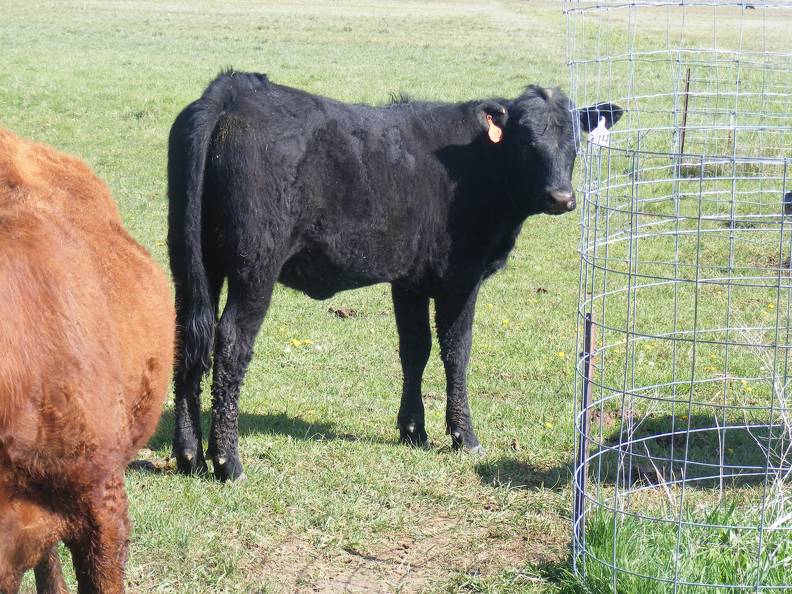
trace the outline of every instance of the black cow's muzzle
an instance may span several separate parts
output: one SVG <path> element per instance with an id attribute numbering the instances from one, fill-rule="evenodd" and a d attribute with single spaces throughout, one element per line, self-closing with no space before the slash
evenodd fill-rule
<path id="1" fill-rule="evenodd" d="M 558 215 L 573 211 L 576 206 L 576 202 L 574 192 L 567 190 L 552 190 L 548 192 L 548 206 L 546 212 L 549 214 Z"/>

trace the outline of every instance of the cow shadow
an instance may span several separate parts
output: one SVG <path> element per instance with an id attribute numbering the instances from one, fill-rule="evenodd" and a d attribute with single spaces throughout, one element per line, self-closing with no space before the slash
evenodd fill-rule
<path id="1" fill-rule="evenodd" d="M 301 418 L 283 413 L 267 413 L 263 414 L 247 413 L 239 413 L 239 436 L 243 437 L 251 435 L 280 435 L 289 436 L 293 439 L 305 441 L 322 441 L 339 440 L 348 442 L 367 441 L 378 441 L 368 436 L 362 438 L 350 433 L 338 431 L 334 424 L 325 422 L 309 422 Z M 155 433 L 149 441 L 147 447 L 155 451 L 170 446 L 173 437 L 175 425 L 174 410 L 165 410 L 162 415 L 159 425 Z M 211 419 L 210 411 L 201 411 L 202 434 L 208 436 Z M 396 434 L 392 443 L 396 444 Z"/>
<path id="2" fill-rule="evenodd" d="M 522 489 L 531 490 L 545 489 L 555 491 L 561 491 L 570 483 L 572 472 L 572 463 L 564 464 L 553 467 L 539 466 L 506 457 L 491 460 L 485 460 L 476 465 L 474 469 L 483 484 L 498 488 Z"/>

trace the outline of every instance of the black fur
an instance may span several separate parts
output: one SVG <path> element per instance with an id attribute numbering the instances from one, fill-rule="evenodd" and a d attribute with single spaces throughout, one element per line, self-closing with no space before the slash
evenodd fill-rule
<path id="1" fill-rule="evenodd" d="M 527 215 L 572 209 L 573 199 L 560 205 L 550 192 L 571 194 L 571 175 L 575 154 L 571 103 L 561 92 L 530 87 L 515 100 L 487 100 L 454 104 L 417 102 L 401 97 L 397 103 L 381 107 L 345 104 L 272 83 L 264 75 L 226 71 L 213 81 L 200 99 L 186 107 L 172 126 L 169 145 L 169 250 L 176 291 L 178 324 L 182 332 L 175 381 L 176 415 L 175 453 L 182 472 L 206 472 L 199 422 L 200 382 L 214 355 L 213 418 L 208 447 L 218 479 L 236 479 L 242 471 L 237 449 L 238 393 L 276 280 L 321 300 L 343 290 L 384 282 L 391 283 L 404 379 L 398 422 L 402 440 L 419 446 L 427 441 L 420 383 L 430 350 L 429 298 L 435 299 L 437 328 L 447 379 L 447 427 L 455 447 L 480 449 L 470 418 L 465 385 L 475 301 L 482 280 L 503 266 Z M 494 144 L 487 136 L 488 116 L 503 129 L 503 141 Z M 218 321 L 218 300 L 223 281 L 228 282 L 228 301 Z M 582 109 L 579 123 L 584 129 L 592 119 Z M 613 105 L 608 113 L 622 113 Z"/>

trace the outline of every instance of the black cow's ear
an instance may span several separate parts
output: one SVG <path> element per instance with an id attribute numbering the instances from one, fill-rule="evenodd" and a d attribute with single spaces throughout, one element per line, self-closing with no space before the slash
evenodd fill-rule
<path id="1" fill-rule="evenodd" d="M 491 142 L 496 143 L 501 141 L 508 117 L 508 112 L 506 107 L 494 101 L 486 101 L 476 106 L 476 115 L 479 121 L 486 131 Z"/>
<path id="2" fill-rule="evenodd" d="M 623 109 L 616 105 L 611 103 L 600 103 L 592 106 L 583 108 L 578 110 L 580 120 L 581 130 L 586 133 L 590 132 L 596 128 L 601 118 L 605 117 L 605 126 L 609 129 L 619 121 L 623 114 Z"/>

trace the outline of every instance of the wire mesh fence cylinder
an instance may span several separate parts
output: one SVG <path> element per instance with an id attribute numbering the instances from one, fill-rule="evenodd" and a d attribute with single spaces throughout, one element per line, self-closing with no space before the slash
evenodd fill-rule
<path id="1" fill-rule="evenodd" d="M 573 557 L 575 572 L 593 592 L 660 592 L 778 591 L 792 587 L 792 404 L 792 336 L 792 2 L 574 0 L 566 2 L 571 99 L 579 106 L 610 100 L 626 110 L 606 141 L 584 143 L 578 163 L 581 225 L 578 366 L 575 409 L 576 451 Z M 590 318 L 595 341 L 586 349 L 585 321 Z"/>

